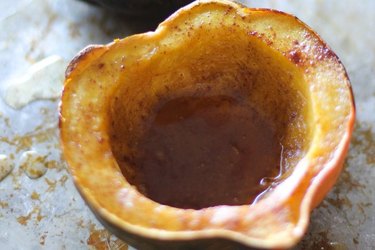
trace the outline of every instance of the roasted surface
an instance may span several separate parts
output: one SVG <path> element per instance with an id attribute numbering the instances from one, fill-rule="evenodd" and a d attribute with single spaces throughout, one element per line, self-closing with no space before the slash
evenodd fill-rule
<path id="1" fill-rule="evenodd" d="M 263 247 L 276 248 L 293 246 L 302 236 L 307 227 L 310 212 L 322 199 L 335 182 L 343 164 L 354 124 L 354 101 L 345 69 L 338 58 L 314 32 L 293 16 L 277 11 L 244 8 L 230 1 L 198 1 L 181 10 L 162 23 L 156 31 L 132 36 L 95 49 L 87 49 L 73 60 L 74 68 L 66 77 L 62 99 L 60 123 L 63 152 L 79 189 L 97 215 L 120 228 L 124 234 L 169 241 L 225 238 L 252 247 Z M 114 158 L 113 153 L 121 152 L 126 155 L 143 132 L 146 120 L 157 103 L 164 98 L 199 95 L 206 88 L 213 95 L 243 92 L 257 112 L 265 119 L 272 122 L 280 135 L 285 155 L 283 160 L 287 168 L 284 180 L 255 205 L 219 206 L 196 210 L 176 208 L 159 204 L 139 193 L 121 174 L 118 162 L 121 157 Z M 121 166 L 126 172 L 134 173 L 129 164 Z"/>

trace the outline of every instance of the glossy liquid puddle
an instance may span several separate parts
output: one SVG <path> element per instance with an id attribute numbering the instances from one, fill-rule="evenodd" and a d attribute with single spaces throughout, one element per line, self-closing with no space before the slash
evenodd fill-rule
<path id="1" fill-rule="evenodd" d="M 258 195 L 267 188 L 260 181 L 265 177 L 278 175 L 280 168 L 280 158 L 281 146 L 275 130 L 265 121 L 258 114 L 248 103 L 240 99 L 226 96 L 213 96 L 209 97 L 185 97 L 171 100 L 160 107 L 144 135 L 136 146 L 134 156 L 130 160 L 135 169 L 135 175 L 128 181 L 134 185 L 146 196 L 159 203 L 180 208 L 189 208 L 198 209 L 218 205 L 234 205 L 251 204 Z"/>

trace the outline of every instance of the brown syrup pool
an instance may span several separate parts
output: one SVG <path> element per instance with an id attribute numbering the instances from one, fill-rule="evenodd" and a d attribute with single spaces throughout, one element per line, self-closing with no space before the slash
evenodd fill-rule
<path id="1" fill-rule="evenodd" d="M 170 100 L 157 108 L 153 117 L 146 126 L 146 130 L 133 147 L 131 155 L 121 156 L 126 161 L 119 161 L 119 165 L 128 181 L 147 197 L 159 203 L 175 207 L 198 209 L 218 205 L 234 205 L 251 204 L 258 194 L 265 188 L 259 184 L 263 177 L 277 176 L 280 168 L 280 157 L 281 148 L 280 141 L 271 125 L 261 118 L 259 114 L 244 100 L 227 96 L 218 95 L 207 97 L 181 97 Z M 133 174 L 129 174 L 128 165 L 133 166 L 134 170 Z"/>

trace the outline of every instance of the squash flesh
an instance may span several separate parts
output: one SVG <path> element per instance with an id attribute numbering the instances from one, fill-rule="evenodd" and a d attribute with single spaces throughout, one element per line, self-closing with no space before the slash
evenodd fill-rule
<path id="1" fill-rule="evenodd" d="M 111 126 L 110 130 L 112 150 L 117 160 L 126 170 L 129 176 L 133 176 L 135 171 L 132 167 L 126 167 L 128 159 L 123 155 L 133 155 L 132 145 L 136 144 L 139 139 L 147 128 L 147 119 L 153 119 L 153 108 L 163 101 L 188 96 L 240 96 L 244 99 L 248 99 L 254 110 L 276 130 L 283 146 L 283 172 L 300 160 L 306 150 L 309 140 L 309 130 L 306 121 L 309 111 L 308 101 L 309 97 L 304 85 L 300 70 L 284 58 L 271 51 L 255 38 L 250 36 L 245 32 L 237 33 L 229 27 L 226 31 L 222 27 L 219 38 L 216 28 L 212 30 L 206 29 L 187 38 L 179 48 L 171 49 L 167 46 L 155 46 L 154 50 L 159 52 L 141 63 L 138 62 L 136 72 L 128 71 L 122 78 L 112 98 L 113 102 L 110 106 Z"/>

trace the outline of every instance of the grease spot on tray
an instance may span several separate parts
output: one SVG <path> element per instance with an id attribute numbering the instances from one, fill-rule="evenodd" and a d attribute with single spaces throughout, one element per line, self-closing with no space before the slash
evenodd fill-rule
<path id="1" fill-rule="evenodd" d="M 0 201 L 0 207 L 3 209 L 10 207 L 9 206 L 8 202 L 6 202 Z"/>
<path id="2" fill-rule="evenodd" d="M 31 66 L 28 71 L 21 76 L 17 77 L 13 80 L 5 85 L 3 99 L 8 105 L 16 109 L 19 109 L 32 102 L 39 99 L 47 99 L 56 98 L 60 96 L 66 63 L 60 56 L 52 56 L 46 58 Z"/>
<path id="3" fill-rule="evenodd" d="M 1 154 L 0 155 L 0 181 L 1 181 L 10 174 L 13 168 L 13 165 L 10 159 L 7 155 Z"/>
<path id="4" fill-rule="evenodd" d="M 315 241 L 311 242 L 303 242 L 303 244 L 301 244 L 302 249 L 331 250 L 347 250 L 347 247 L 342 243 L 330 240 L 327 232 L 323 231 L 317 234 L 315 238 Z"/>
<path id="5" fill-rule="evenodd" d="M 351 144 L 352 142 L 353 147 L 356 147 L 366 155 L 366 160 L 368 164 L 375 164 L 375 135 L 372 131 L 371 127 L 369 126 L 365 126 L 368 128 L 364 128 L 364 126 L 359 123 L 358 123 L 355 129 L 353 138 Z"/>
<path id="6" fill-rule="evenodd" d="M 40 221 L 47 216 L 41 216 L 41 209 L 38 207 L 34 207 L 32 211 L 27 214 L 26 215 L 17 217 L 17 219 L 18 223 L 24 226 L 26 226 L 34 214 L 37 222 L 41 222 Z"/>
<path id="7" fill-rule="evenodd" d="M 45 244 L 45 240 L 47 236 L 47 234 L 43 234 L 40 238 L 39 243 L 41 244 L 39 245 L 44 245 Z"/>
<path id="8" fill-rule="evenodd" d="M 56 188 L 57 181 L 55 179 L 54 181 L 47 178 L 45 178 L 45 182 L 47 183 L 48 187 L 46 191 L 47 192 L 53 192 Z"/>
<path id="9" fill-rule="evenodd" d="M 45 174 L 47 170 L 45 162 L 47 156 L 42 155 L 35 151 L 26 151 L 21 155 L 20 162 L 20 168 L 23 169 L 27 176 L 32 179 L 36 179 L 39 178 Z"/>
<path id="10" fill-rule="evenodd" d="M 109 231 L 105 229 L 97 229 L 94 224 L 90 224 L 89 228 L 90 232 L 90 234 L 87 240 L 86 244 L 96 250 L 108 250 L 112 249 L 121 250 L 126 250 L 128 249 L 128 245 L 122 241 L 118 239 L 113 239 L 113 237 Z"/>
<path id="11" fill-rule="evenodd" d="M 30 197 L 31 197 L 32 200 L 40 200 L 40 194 L 34 191 L 33 191 Z"/>

